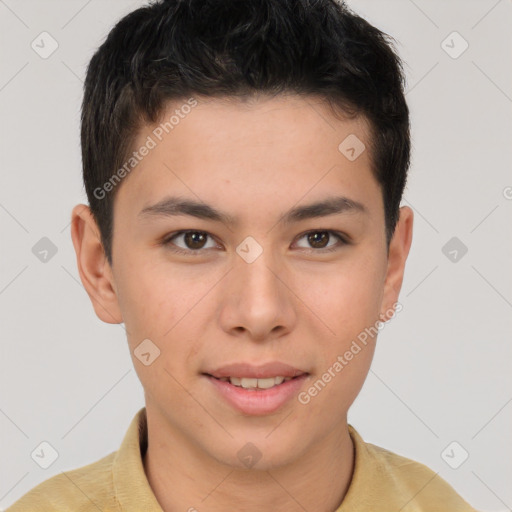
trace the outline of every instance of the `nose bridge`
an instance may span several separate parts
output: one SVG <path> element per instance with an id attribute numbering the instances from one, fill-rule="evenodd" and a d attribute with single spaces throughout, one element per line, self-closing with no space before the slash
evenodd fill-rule
<path id="1" fill-rule="evenodd" d="M 222 316 L 223 328 L 230 331 L 243 329 L 256 338 L 267 338 L 276 327 L 286 330 L 290 329 L 295 317 L 293 313 L 293 309 L 287 289 L 278 277 L 280 265 L 269 247 L 264 247 L 249 237 L 237 247 L 237 252 L 229 278 L 229 284 L 226 290 L 228 295 L 225 299 Z"/>
<path id="2" fill-rule="evenodd" d="M 278 293 L 275 274 L 271 270 L 275 265 L 275 260 L 271 252 L 270 248 L 264 251 L 252 261 L 248 261 L 242 258 L 236 263 L 235 270 L 239 275 L 241 279 L 245 284 L 248 291 L 257 292 L 267 294 L 274 292 Z"/>
<path id="3" fill-rule="evenodd" d="M 253 307 L 261 307 L 267 304 L 270 308 L 272 302 L 278 300 L 281 294 L 279 287 L 279 282 L 274 273 L 276 272 L 273 268 L 276 264 L 271 248 L 262 246 L 253 239 L 244 241 L 237 249 L 238 257 L 234 266 L 235 278 L 241 284 L 240 299 L 247 299 Z"/>

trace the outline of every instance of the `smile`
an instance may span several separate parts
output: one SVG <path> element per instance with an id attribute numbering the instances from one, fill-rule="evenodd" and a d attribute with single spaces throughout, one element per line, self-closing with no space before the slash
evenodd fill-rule
<path id="1" fill-rule="evenodd" d="M 279 385 L 286 381 L 291 380 L 292 377 L 277 376 L 275 377 L 264 378 L 238 377 L 222 377 L 218 379 L 225 382 L 229 382 L 233 385 L 239 387 L 249 390 L 265 389 L 269 389 Z"/>
<path id="2" fill-rule="evenodd" d="M 278 375 L 274 377 L 257 378 L 253 377 L 242 377 L 214 376 L 210 374 L 203 374 L 212 387 L 213 392 L 232 407 L 246 415 L 265 415 L 274 413 L 289 403 L 296 403 L 293 399 L 302 390 L 305 380 L 310 376 L 306 372 L 294 377 Z"/>

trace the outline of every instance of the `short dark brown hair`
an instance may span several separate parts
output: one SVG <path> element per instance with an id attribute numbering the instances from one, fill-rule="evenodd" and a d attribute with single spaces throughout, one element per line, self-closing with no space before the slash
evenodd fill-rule
<path id="1" fill-rule="evenodd" d="M 371 126 L 371 151 L 372 171 L 382 190 L 388 247 L 399 217 L 399 209 L 410 161 L 409 113 L 404 94 L 405 81 L 401 62 L 392 45 L 392 38 L 349 10 L 343 2 L 335 0 L 158 0 L 131 12 L 116 24 L 90 61 L 85 82 L 81 121 L 81 139 L 84 183 L 91 211 L 98 225 L 106 257 L 112 266 L 113 206 L 117 187 L 104 187 L 128 159 L 137 133 L 144 123 L 156 123 L 170 100 L 183 100 L 194 95 L 213 97 L 249 97 L 257 93 L 279 94 L 284 93 L 319 96 L 332 106 L 352 115 L 362 114 Z"/>

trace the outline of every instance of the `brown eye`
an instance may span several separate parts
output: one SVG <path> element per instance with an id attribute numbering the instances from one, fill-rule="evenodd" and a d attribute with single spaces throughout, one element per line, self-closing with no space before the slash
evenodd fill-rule
<path id="1" fill-rule="evenodd" d="M 201 249 L 204 245 L 207 237 L 205 233 L 199 232 L 189 232 L 184 234 L 184 241 L 187 248 L 192 249 Z"/>
<path id="2" fill-rule="evenodd" d="M 193 254 L 191 255 L 201 254 L 203 249 L 204 250 L 217 247 L 212 238 L 208 233 L 199 231 L 181 231 L 163 240 L 162 245 L 166 246 L 170 249 L 178 253 Z M 208 247 L 208 237 L 211 241 Z"/>
<path id="3" fill-rule="evenodd" d="M 308 244 L 309 242 L 311 246 L 315 248 L 325 248 L 329 240 L 329 236 L 328 232 L 322 231 L 324 232 L 314 232 L 307 235 L 308 239 Z"/>
<path id="4" fill-rule="evenodd" d="M 311 231 L 302 235 L 299 239 L 300 240 L 306 239 L 306 246 L 298 244 L 299 247 L 315 252 L 330 252 L 336 250 L 349 243 L 342 235 L 330 230 L 319 230 L 317 231 Z M 337 238 L 338 243 L 335 242 Z"/>

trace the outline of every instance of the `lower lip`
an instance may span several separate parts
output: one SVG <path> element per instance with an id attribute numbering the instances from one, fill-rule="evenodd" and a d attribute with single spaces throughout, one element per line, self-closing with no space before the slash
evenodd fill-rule
<path id="1" fill-rule="evenodd" d="M 300 376 L 284 382 L 269 389 L 248 390 L 241 387 L 232 385 L 229 381 L 222 381 L 206 374 L 206 376 L 220 394 L 234 407 L 245 414 L 252 415 L 260 415 L 271 414 L 279 409 L 292 398 L 297 395 L 307 376 L 306 374 Z"/>

